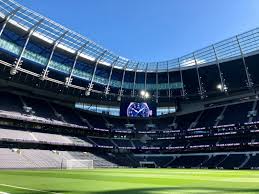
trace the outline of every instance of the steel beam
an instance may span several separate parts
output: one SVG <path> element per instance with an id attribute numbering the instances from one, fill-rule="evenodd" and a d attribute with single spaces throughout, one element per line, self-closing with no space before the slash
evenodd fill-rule
<path id="1" fill-rule="evenodd" d="M 212 46 L 216 60 L 217 65 L 219 73 L 221 84 L 221 91 L 223 92 L 227 92 L 225 88 L 226 87 L 225 84 L 224 78 L 223 78 L 221 70 L 219 61 L 216 50 L 214 45 L 212 45 Z"/>
<path id="2" fill-rule="evenodd" d="M 247 65 L 246 64 L 245 58 L 243 52 L 243 51 L 241 47 L 240 42 L 238 38 L 238 36 L 236 36 L 236 38 L 240 51 L 243 63 L 244 66 L 247 79 L 247 84 L 248 88 L 252 88 L 253 84 L 251 80 L 250 74 L 249 74 Z"/>
<path id="3" fill-rule="evenodd" d="M 146 88 L 147 84 L 147 75 L 148 63 L 146 65 L 145 71 L 145 75 L 144 86 L 144 90 L 147 91 L 147 86 Z"/>
<path id="4" fill-rule="evenodd" d="M 109 90 L 112 75 L 113 71 L 113 69 L 115 65 L 120 57 L 117 57 L 113 62 L 111 66 L 111 70 L 109 76 L 108 82 L 106 87 L 105 88 L 105 94 L 107 95 L 109 93 L 110 89 Z"/>
<path id="5" fill-rule="evenodd" d="M 181 89 L 182 93 L 181 91 L 183 97 L 184 95 L 185 97 L 185 92 L 183 78 L 181 66 L 180 62 L 180 58 L 178 58 L 178 63 L 179 67 L 180 77 L 182 85 L 182 91 Z"/>
<path id="6" fill-rule="evenodd" d="M 168 86 L 168 95 L 170 99 L 171 97 L 171 93 L 170 84 L 170 80 L 169 69 L 168 60 L 167 63 L 167 72 Z"/>
<path id="7" fill-rule="evenodd" d="M 85 48 L 90 42 L 91 41 L 87 41 L 87 43 L 86 43 L 82 46 L 76 51 L 76 55 L 74 60 L 73 65 L 70 72 L 69 77 L 67 77 L 65 81 L 65 85 L 68 86 L 71 84 L 72 80 L 73 73 L 75 68 L 75 66 L 81 53 L 83 52 Z"/>
<path id="8" fill-rule="evenodd" d="M 42 80 L 44 80 L 48 73 L 48 69 L 51 62 L 53 56 L 56 49 L 56 48 L 62 39 L 68 32 L 67 30 L 66 32 L 64 32 L 56 41 L 55 39 L 54 45 L 52 49 L 51 53 L 45 68 L 42 73 L 41 77 L 39 78 Z"/>
<path id="9" fill-rule="evenodd" d="M 126 70 L 127 67 L 130 61 L 128 60 L 126 64 L 123 69 L 123 74 L 121 82 L 121 84 L 118 97 L 118 101 L 122 100 L 121 99 L 122 94 L 123 96 L 123 89 L 124 81 Z"/>
<path id="10" fill-rule="evenodd" d="M 85 95 L 88 96 L 89 96 L 91 91 L 93 87 L 93 83 L 95 76 L 95 72 L 96 74 L 97 67 L 99 63 L 99 62 L 105 54 L 107 51 L 106 49 L 105 51 L 100 54 L 96 60 L 96 61 L 93 73 L 92 74 L 91 80 L 86 89 Z"/>
<path id="11" fill-rule="evenodd" d="M 10 14 L 5 17 L 3 25 L 0 31 L 0 38 L 7 24 L 12 17 L 16 15 L 15 14 L 22 8 L 20 7 L 17 8 L 11 12 L 10 13 Z"/>
<path id="12" fill-rule="evenodd" d="M 22 64 L 22 59 L 27 46 L 32 35 L 40 24 L 45 20 L 43 19 L 42 19 L 39 21 L 30 29 L 28 34 L 24 45 L 20 53 L 18 58 L 15 62 L 14 68 L 13 66 L 10 70 L 10 74 L 12 75 L 15 75 L 17 72 L 18 66 L 19 68 Z"/>
<path id="13" fill-rule="evenodd" d="M 139 63 L 137 63 L 137 64 L 134 70 L 135 70 L 134 79 L 133 86 L 133 88 L 132 93 L 133 91 L 132 95 L 134 98 L 135 94 L 135 90 L 136 78 L 137 71 Z"/>
<path id="14" fill-rule="evenodd" d="M 156 102 L 158 103 L 159 94 L 158 93 L 158 64 L 157 62 L 156 71 Z"/>
<path id="15" fill-rule="evenodd" d="M 195 64 L 196 68 L 196 72 L 198 80 L 199 88 L 199 93 L 202 100 L 204 98 L 203 93 L 203 89 L 201 83 L 200 76 L 199 72 L 198 65 L 195 55 L 195 53 L 193 53 L 193 57 Z"/>

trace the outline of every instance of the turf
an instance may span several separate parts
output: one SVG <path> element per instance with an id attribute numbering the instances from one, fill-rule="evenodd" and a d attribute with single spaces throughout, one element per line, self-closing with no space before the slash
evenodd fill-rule
<path id="1" fill-rule="evenodd" d="M 56 170 L 44 170 L 40 171 L 36 170 L 16 171 L 0 171 L 0 193 L 19 194 L 61 193 L 66 194 L 145 194 L 188 193 L 239 193 L 259 193 L 259 171 L 231 171 L 217 170 L 173 169 L 95 169 L 93 170 L 67 170 L 62 171 Z"/>

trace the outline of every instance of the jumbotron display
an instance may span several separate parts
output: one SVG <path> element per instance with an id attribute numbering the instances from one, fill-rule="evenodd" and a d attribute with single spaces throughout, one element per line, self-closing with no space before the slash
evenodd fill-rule
<path id="1" fill-rule="evenodd" d="M 122 116 L 133 117 L 152 117 L 156 116 L 156 107 L 155 103 L 139 102 L 128 102 L 126 101 L 121 103 L 120 111 L 120 115 Z"/>

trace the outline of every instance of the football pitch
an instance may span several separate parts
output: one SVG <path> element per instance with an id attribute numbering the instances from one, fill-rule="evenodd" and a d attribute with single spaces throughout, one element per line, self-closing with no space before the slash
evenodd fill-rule
<path id="1" fill-rule="evenodd" d="M 235 170 L 231 171 L 223 170 L 207 170 L 185 169 L 94 169 L 92 170 L 24 170 L 0 171 L 0 194 L 52 194 L 57 193 L 62 194 L 156 194 L 177 193 L 181 193 L 185 194 L 190 193 L 228 193 L 232 194 L 253 193 L 259 193 L 259 171 L 241 171 Z"/>

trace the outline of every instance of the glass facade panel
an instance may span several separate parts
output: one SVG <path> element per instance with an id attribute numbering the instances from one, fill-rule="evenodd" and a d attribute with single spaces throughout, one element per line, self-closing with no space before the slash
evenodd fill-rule
<path id="1" fill-rule="evenodd" d="M 103 113 L 111 115 L 118 116 L 120 115 L 120 107 L 111 106 L 99 105 L 94 104 L 96 105 L 84 103 L 77 102 L 79 103 L 75 103 L 75 108 L 76 108 L 89 111 L 100 113 Z"/>

